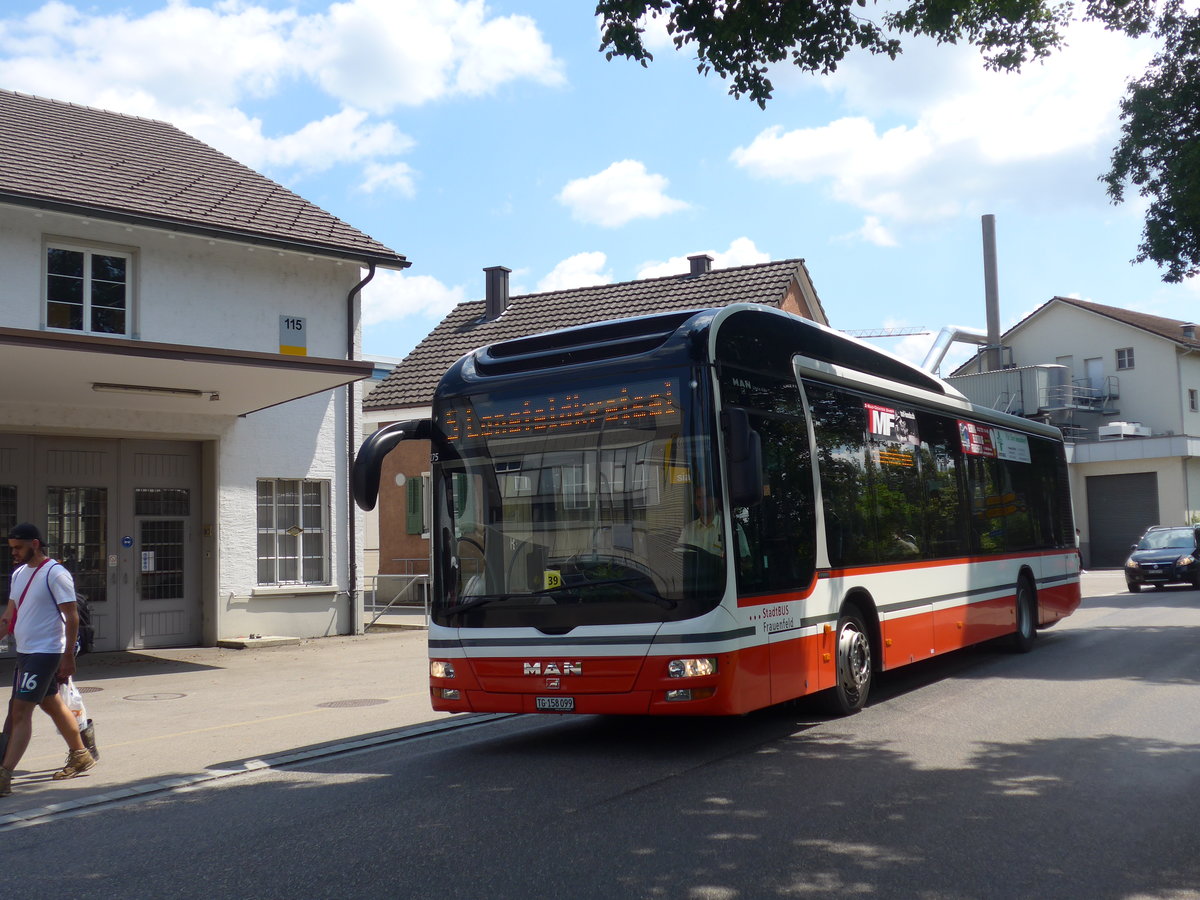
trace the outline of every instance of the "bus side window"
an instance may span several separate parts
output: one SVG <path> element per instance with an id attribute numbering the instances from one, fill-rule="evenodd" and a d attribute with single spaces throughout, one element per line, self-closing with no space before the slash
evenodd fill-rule
<path id="1" fill-rule="evenodd" d="M 917 416 L 919 432 L 922 441 L 920 449 L 920 464 L 924 498 L 925 531 L 928 536 L 928 556 L 934 558 L 955 557 L 967 552 L 966 530 L 963 516 L 964 508 L 959 476 L 963 464 L 960 438 L 954 421 L 942 416 L 919 412 Z"/>
<path id="2" fill-rule="evenodd" d="M 839 566 L 870 562 L 875 544 L 875 527 L 868 473 L 868 462 L 863 401 L 860 397 L 846 394 L 815 384 L 806 384 L 817 442 L 829 558 L 832 565 Z"/>

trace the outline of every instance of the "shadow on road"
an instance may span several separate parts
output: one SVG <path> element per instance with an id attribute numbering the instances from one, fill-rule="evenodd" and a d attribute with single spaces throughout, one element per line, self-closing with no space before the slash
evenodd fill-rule
<path id="1" fill-rule="evenodd" d="M 279 897 L 612 898 L 920 897 L 925 898 L 1088 897 L 1183 897 L 1200 887 L 1200 863 L 1179 830 L 1200 813 L 1194 773 L 1200 769 L 1200 747 L 1112 735 L 979 743 L 973 757 L 956 768 L 924 768 L 883 742 L 858 739 L 848 723 L 811 721 L 786 710 L 774 710 L 738 719 L 514 719 L 458 740 L 438 736 L 400 752 L 349 756 L 267 779 L 243 779 L 122 810 L 105 819 L 93 816 L 56 822 L 51 846 L 73 846 L 70 867 L 35 864 L 51 833 L 39 828 L 6 834 L 6 875 L 30 893 L 83 892 L 104 883 L 127 897 Z"/>

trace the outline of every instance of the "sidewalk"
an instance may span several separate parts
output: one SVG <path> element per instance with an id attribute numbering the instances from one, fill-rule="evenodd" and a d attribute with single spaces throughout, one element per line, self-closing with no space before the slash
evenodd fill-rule
<path id="1" fill-rule="evenodd" d="M 101 758 L 96 768 L 74 779 L 56 782 L 49 776 L 63 765 L 67 748 L 48 717 L 36 710 L 33 739 L 17 771 L 11 796 L 0 799 L 0 827 L 43 808 L 135 788 L 145 790 L 170 779 L 193 777 L 214 769 L 244 768 L 247 762 L 325 743 L 353 740 L 450 717 L 432 710 L 428 698 L 427 633 L 422 629 L 307 640 L 297 645 L 240 649 L 204 648 L 99 653 L 82 656 L 76 680 L 96 729 Z M 0 668 L 10 683 L 11 661 L 2 660 Z"/>

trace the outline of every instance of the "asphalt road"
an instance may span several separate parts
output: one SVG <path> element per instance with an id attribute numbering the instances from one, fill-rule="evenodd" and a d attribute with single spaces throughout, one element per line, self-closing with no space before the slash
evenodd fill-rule
<path id="1" fill-rule="evenodd" d="M 1071 618 L 1043 633 L 1029 656 L 980 647 L 894 673 L 881 682 L 868 709 L 848 719 L 825 719 L 806 706 L 726 720 L 512 717 L 281 770 L 248 775 L 4 833 L 0 880 L 11 896 L 156 897 L 686 898 L 690 900 L 797 897 L 1200 899 L 1200 592 L 1181 589 L 1127 595 L 1117 573 L 1088 576 L 1085 606 Z"/>

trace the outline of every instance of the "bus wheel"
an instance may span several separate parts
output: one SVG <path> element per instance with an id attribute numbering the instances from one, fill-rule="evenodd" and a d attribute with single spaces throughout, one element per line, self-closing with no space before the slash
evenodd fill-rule
<path id="1" fill-rule="evenodd" d="M 1010 647 L 1014 652 L 1025 653 L 1031 651 L 1034 645 L 1036 634 L 1037 603 L 1035 594 L 1027 578 L 1021 577 L 1018 581 L 1016 597 L 1016 632 L 1011 636 Z"/>
<path id="2" fill-rule="evenodd" d="M 847 608 L 838 619 L 837 634 L 835 686 L 828 691 L 826 706 L 832 714 L 842 716 L 853 714 L 864 707 L 869 691 L 872 678 L 871 648 L 867 631 L 857 610 Z"/>

